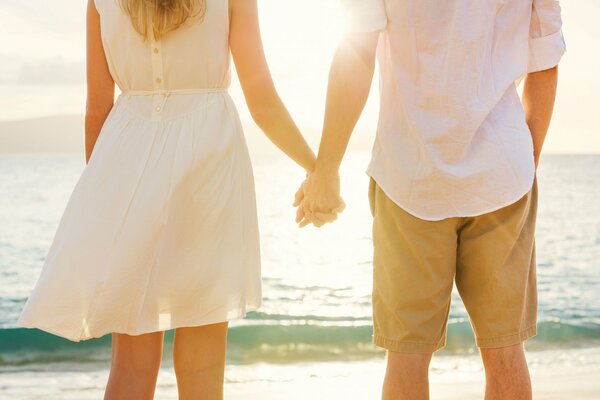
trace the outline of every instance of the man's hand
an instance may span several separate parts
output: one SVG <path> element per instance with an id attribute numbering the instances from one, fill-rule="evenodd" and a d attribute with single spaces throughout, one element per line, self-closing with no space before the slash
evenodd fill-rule
<path id="1" fill-rule="evenodd" d="M 319 228 L 326 223 L 335 221 L 337 218 L 337 214 L 343 211 L 346 206 L 340 196 L 340 181 L 338 171 L 326 172 L 316 171 L 304 181 L 296 194 L 294 206 L 298 207 L 296 218 L 296 222 L 302 227 L 312 223 Z"/>

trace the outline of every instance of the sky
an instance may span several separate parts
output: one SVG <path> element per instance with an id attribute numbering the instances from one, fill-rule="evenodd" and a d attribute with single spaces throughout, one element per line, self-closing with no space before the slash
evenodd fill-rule
<path id="1" fill-rule="evenodd" d="M 84 71 L 85 61 L 85 1 L 61 0 L 46 1 L 36 0 L 1 0 L 0 5 L 0 121 L 64 114 L 83 114 L 85 102 Z M 262 33 L 267 56 L 279 93 L 312 145 L 317 146 L 323 115 L 329 63 L 341 32 L 341 14 L 336 0 L 259 0 Z M 545 150 L 556 153 L 600 153 L 600 114 L 597 110 L 600 81 L 600 26 L 597 19 L 600 14 L 600 0 L 562 0 L 564 31 L 568 49 L 559 68 L 559 90 L 554 117 Z M 370 147 L 377 122 L 378 104 L 377 85 L 375 83 L 369 101 L 352 142 L 365 149 Z M 244 122 L 254 132 L 238 83 L 234 81 L 231 92 Z"/>

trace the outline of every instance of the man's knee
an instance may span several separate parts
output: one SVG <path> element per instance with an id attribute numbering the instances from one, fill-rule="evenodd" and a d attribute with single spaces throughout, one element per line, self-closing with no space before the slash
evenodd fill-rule
<path id="1" fill-rule="evenodd" d="M 508 368 L 515 369 L 521 366 L 526 367 L 526 362 L 523 344 L 519 344 L 500 348 L 484 348 L 480 349 L 482 359 L 486 368 Z"/>

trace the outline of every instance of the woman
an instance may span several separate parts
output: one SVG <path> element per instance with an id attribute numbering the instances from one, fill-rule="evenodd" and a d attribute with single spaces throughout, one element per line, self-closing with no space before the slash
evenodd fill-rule
<path id="1" fill-rule="evenodd" d="M 258 232 L 252 171 L 237 112 L 227 92 L 230 80 L 229 61 L 231 51 L 252 117 L 271 140 L 309 173 L 313 167 L 315 156 L 304 140 L 275 91 L 263 52 L 254 0 L 88 0 L 87 58 L 88 93 L 86 119 L 86 153 L 87 165 L 69 201 L 39 279 L 18 321 L 22 326 L 39 328 L 77 342 L 112 332 L 112 363 L 105 399 L 152 399 L 161 358 L 164 330 L 176 329 L 173 355 L 180 399 L 213 399 L 222 398 L 227 322 L 259 307 L 261 300 Z M 115 83 L 123 91 L 113 105 Z"/>

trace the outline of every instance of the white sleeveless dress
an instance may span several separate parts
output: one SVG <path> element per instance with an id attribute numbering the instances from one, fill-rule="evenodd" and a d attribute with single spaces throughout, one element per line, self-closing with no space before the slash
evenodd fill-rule
<path id="1" fill-rule="evenodd" d="M 95 0 L 100 15 L 103 44 L 111 75 L 122 92 L 105 122 L 90 159 L 71 196 L 46 259 L 39 279 L 18 320 L 20 326 L 38 328 L 74 341 L 98 337 L 111 332 L 134 335 L 179 327 L 212 324 L 242 317 L 261 304 L 260 257 L 253 174 L 238 114 L 227 91 L 230 81 L 229 22 L 228 1 L 208 0 L 204 18 L 191 20 L 159 41 L 145 40 L 136 32 L 116 0 Z"/>

